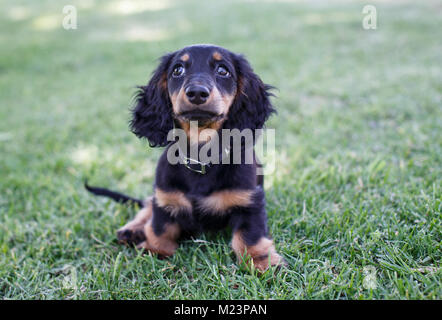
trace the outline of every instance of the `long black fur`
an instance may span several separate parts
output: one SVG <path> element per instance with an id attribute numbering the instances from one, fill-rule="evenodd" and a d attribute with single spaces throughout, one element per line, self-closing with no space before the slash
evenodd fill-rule
<path id="1" fill-rule="evenodd" d="M 148 139 L 150 147 L 164 147 L 167 143 L 167 134 L 173 128 L 172 105 L 167 91 L 162 87 L 162 83 L 165 72 L 168 68 L 173 54 L 167 54 L 161 58 L 158 68 L 155 70 L 151 79 L 146 86 L 138 86 L 139 90 L 135 98 L 135 106 L 132 111 L 133 116 L 130 125 L 131 130 L 137 137 Z"/>
<path id="2" fill-rule="evenodd" d="M 238 130 L 249 129 L 253 130 L 263 128 L 265 123 L 272 113 L 276 112 L 271 103 L 269 98 L 274 95 L 270 92 L 274 87 L 270 85 L 263 83 L 259 76 L 254 73 L 252 68 L 243 55 L 234 55 L 235 66 L 238 77 L 240 80 L 238 86 L 239 94 L 238 98 L 234 100 L 230 110 L 228 119 L 224 125 L 224 128 L 229 129 L 240 129 Z"/>
<path id="3" fill-rule="evenodd" d="M 262 237 L 268 235 L 267 224 L 267 217 L 265 209 L 265 197 L 262 177 L 257 176 L 256 171 L 259 164 L 214 164 L 207 173 L 203 175 L 191 171 L 182 164 L 171 165 L 167 160 L 167 147 L 158 161 L 154 187 L 166 191 L 182 191 L 192 203 L 194 210 L 190 212 L 184 212 L 174 216 L 158 206 L 154 197 L 153 204 L 153 218 L 152 223 L 154 231 L 159 235 L 163 232 L 166 223 L 178 223 L 184 233 L 193 234 L 208 230 L 217 230 L 229 225 L 233 231 L 240 230 L 245 242 L 249 245 L 253 245 Z M 171 101 L 166 87 L 163 82 L 175 56 L 182 55 L 184 51 L 178 51 L 164 56 L 147 85 L 139 87 L 130 125 L 132 132 L 139 137 L 147 139 L 151 147 L 162 147 L 168 145 L 167 134 L 173 127 L 174 121 Z M 219 47 L 213 47 L 225 57 L 229 58 L 233 65 L 237 90 L 236 95 L 221 129 L 261 129 L 268 118 L 275 110 L 270 101 L 270 91 L 273 87 L 266 84 L 255 74 L 247 61 L 242 55 L 238 55 Z M 247 207 L 239 207 L 231 208 L 228 213 L 220 215 L 207 213 L 198 209 L 198 200 L 207 196 L 214 192 L 225 190 L 253 190 L 253 203 Z M 94 194 L 107 196 L 122 203 L 132 201 L 141 205 L 142 201 L 106 189 L 84 186 Z M 196 47 L 189 49 L 196 54 L 208 47 Z"/>

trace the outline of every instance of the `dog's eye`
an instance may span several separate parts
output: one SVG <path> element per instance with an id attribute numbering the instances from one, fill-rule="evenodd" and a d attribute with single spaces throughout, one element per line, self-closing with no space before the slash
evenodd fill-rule
<path id="1" fill-rule="evenodd" d="M 185 71 L 184 67 L 181 65 L 176 66 L 173 70 L 172 75 L 174 77 L 179 77 L 183 75 Z"/>
<path id="2" fill-rule="evenodd" d="M 219 76 L 225 77 L 229 77 L 230 75 L 230 73 L 227 68 L 221 65 L 217 67 L 216 71 Z"/>

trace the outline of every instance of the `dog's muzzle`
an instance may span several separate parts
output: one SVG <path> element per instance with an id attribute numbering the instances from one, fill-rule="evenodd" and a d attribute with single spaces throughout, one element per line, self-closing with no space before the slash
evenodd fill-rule
<path id="1" fill-rule="evenodd" d="M 195 85 L 190 85 L 185 89 L 185 93 L 190 103 L 197 105 L 200 105 L 206 103 L 211 93 L 208 87 L 203 85 L 193 84 Z"/>

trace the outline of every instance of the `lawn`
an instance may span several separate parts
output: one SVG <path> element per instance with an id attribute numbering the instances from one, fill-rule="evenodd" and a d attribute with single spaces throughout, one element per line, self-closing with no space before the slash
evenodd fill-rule
<path id="1" fill-rule="evenodd" d="M 85 1 L 33 1 L 1 0 L 0 23 L 0 299 L 442 299 L 441 239 L 442 115 L 442 5 L 440 1 L 371 1 L 377 8 L 377 30 L 362 29 L 362 9 L 366 2 L 294 1 Z M 286 270 L 259 275 L 238 265 L 230 246 L 231 233 L 208 234 L 182 243 L 174 256 L 165 260 L 118 245 L 115 231 L 134 215 L 135 209 L 89 195 L 82 187 L 83 179 L 139 197 L 151 195 L 155 164 L 161 152 L 136 138 L 128 129 L 130 101 L 136 85 L 145 84 L 161 55 L 192 43 L 214 43 L 245 54 L 263 80 L 277 87 L 275 103 L 279 113 L 271 118 L 267 127 L 276 129 L 276 172 L 265 177 L 269 226 L 277 247 L 290 265 Z M 62 29 L 64 4 L 73 4 L 78 9 L 78 30 Z"/>

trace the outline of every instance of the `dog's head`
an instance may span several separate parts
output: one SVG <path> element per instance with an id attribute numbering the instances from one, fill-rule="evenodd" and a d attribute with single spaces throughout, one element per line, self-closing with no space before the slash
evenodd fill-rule
<path id="1" fill-rule="evenodd" d="M 244 57 L 217 46 L 209 45 L 193 45 L 163 56 L 149 83 L 145 86 L 141 86 L 136 98 L 136 104 L 133 110 L 133 118 L 131 122 L 131 129 L 138 137 L 147 138 L 151 146 L 165 146 L 167 142 L 167 134 L 173 127 L 174 123 L 183 128 L 187 128 L 190 121 L 198 121 L 198 125 L 203 128 L 250 129 L 260 129 L 274 110 L 269 99 L 271 86 L 264 84 L 260 78 L 255 74 L 247 61 Z"/>

